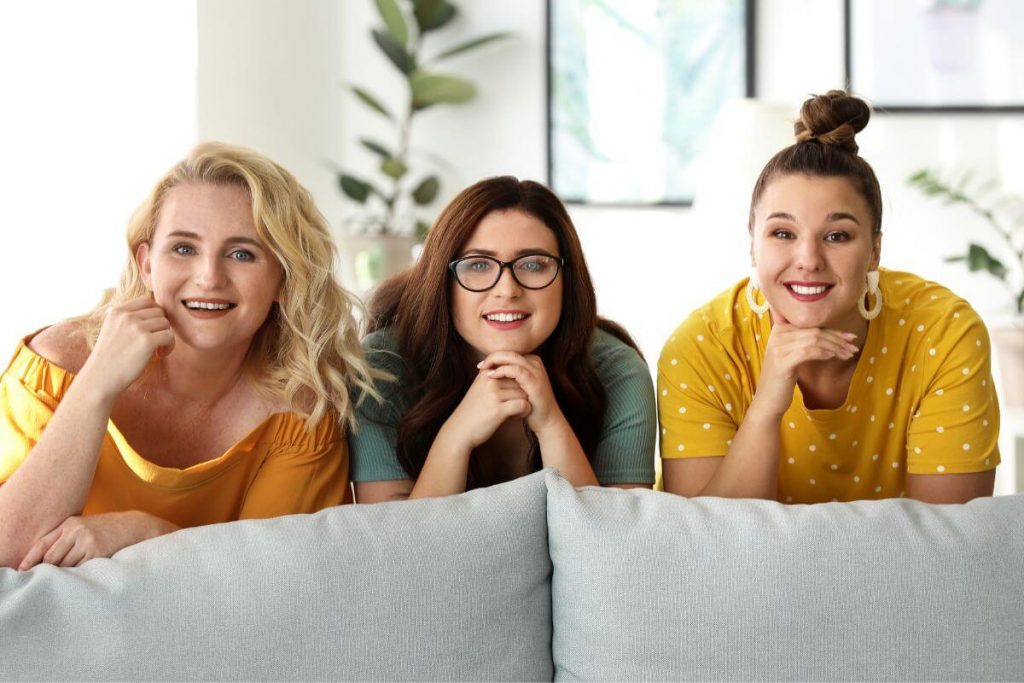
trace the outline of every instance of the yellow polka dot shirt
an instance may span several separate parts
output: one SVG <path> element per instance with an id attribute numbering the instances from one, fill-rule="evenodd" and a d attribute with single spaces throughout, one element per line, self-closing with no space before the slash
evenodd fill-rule
<path id="1" fill-rule="evenodd" d="M 907 475 L 966 473 L 995 469 L 1000 460 L 998 451 L 999 411 L 991 377 L 989 338 L 985 327 L 969 304 L 944 287 L 904 272 L 881 270 L 880 287 L 884 301 L 882 313 L 872 321 L 844 404 L 835 409 L 807 409 L 798 385 L 790 407 L 782 419 L 778 501 L 803 503 L 903 496 Z M 676 329 L 665 345 L 659 361 L 658 386 L 661 458 L 725 456 L 755 392 L 771 328 L 770 315 L 757 316 L 745 301 L 746 278 L 693 313 Z"/>

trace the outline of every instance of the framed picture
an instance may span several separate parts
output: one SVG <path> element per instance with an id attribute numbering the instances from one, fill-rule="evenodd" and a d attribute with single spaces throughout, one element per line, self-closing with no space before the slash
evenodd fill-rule
<path id="1" fill-rule="evenodd" d="M 846 76 L 849 87 L 882 111 L 993 112 L 1024 111 L 1024 4 L 1018 0 L 845 0 L 846 28 Z"/>
<path id="2" fill-rule="evenodd" d="M 566 202 L 613 205 L 686 205 L 692 202 L 698 172 L 694 162 L 704 150 L 712 121 L 726 99 L 754 96 L 754 0 L 548 0 L 548 185 Z"/>

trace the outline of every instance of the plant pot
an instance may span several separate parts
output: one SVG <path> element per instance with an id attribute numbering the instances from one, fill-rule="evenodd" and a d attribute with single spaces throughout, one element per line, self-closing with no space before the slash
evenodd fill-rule
<path id="1" fill-rule="evenodd" d="M 1018 327 L 992 328 L 991 335 L 1001 371 L 1002 397 L 1005 402 L 1004 408 L 1015 409 L 1024 409 L 1024 328 Z"/>
<path id="2" fill-rule="evenodd" d="M 365 295 L 368 291 L 387 278 L 398 273 L 407 268 L 413 263 L 418 242 L 415 237 L 402 235 L 351 235 L 342 237 L 340 241 L 341 259 L 344 266 L 342 276 L 347 287 L 360 295 Z"/>

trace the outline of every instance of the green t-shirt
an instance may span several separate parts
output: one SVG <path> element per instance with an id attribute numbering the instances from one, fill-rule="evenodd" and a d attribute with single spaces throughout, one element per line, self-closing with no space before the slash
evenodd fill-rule
<path id="1" fill-rule="evenodd" d="M 651 376 L 646 364 L 635 350 L 607 332 L 598 329 L 593 336 L 591 354 L 596 373 L 606 391 L 606 409 L 602 433 L 591 463 L 600 484 L 634 483 L 649 484 L 654 483 L 654 457 L 657 423 L 656 405 Z M 357 411 L 358 429 L 348 435 L 353 482 L 365 482 L 410 479 L 396 456 L 397 430 L 407 406 L 402 394 L 402 361 L 397 355 L 397 345 L 387 328 L 367 336 L 363 341 L 369 362 L 396 377 L 396 381 L 377 381 L 376 386 L 383 399 L 381 404 L 368 397 Z"/>

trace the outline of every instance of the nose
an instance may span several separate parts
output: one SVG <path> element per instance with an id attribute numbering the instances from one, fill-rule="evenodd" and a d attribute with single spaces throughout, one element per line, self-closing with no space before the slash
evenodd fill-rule
<path id="1" fill-rule="evenodd" d="M 506 298 L 516 298 L 522 294 L 522 288 L 513 276 L 512 270 L 511 266 L 506 266 L 501 269 L 498 281 L 495 285 L 492 291 L 497 295 Z"/>
<path id="2" fill-rule="evenodd" d="M 215 290 L 223 286 L 226 280 L 225 260 L 218 254 L 209 254 L 202 258 L 195 259 L 195 269 L 193 275 L 194 283 L 203 289 L 211 290 Z"/>
<path id="3" fill-rule="evenodd" d="M 824 265 L 823 244 L 820 240 L 814 239 L 801 239 L 797 247 L 797 266 L 801 269 L 807 271 L 817 271 L 822 269 Z"/>

